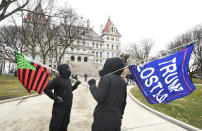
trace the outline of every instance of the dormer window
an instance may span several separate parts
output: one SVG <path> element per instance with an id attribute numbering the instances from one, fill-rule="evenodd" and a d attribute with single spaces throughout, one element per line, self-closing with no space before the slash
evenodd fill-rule
<path id="1" fill-rule="evenodd" d="M 111 32 L 114 32 L 114 28 L 112 26 L 111 28 Z"/>

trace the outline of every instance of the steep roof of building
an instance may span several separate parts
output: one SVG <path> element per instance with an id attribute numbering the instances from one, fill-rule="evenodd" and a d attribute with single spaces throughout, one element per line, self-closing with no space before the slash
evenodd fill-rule
<path id="1" fill-rule="evenodd" d="M 103 33 L 110 33 L 110 27 L 115 25 L 111 22 L 110 18 L 108 18 L 108 20 L 103 30 Z M 117 35 L 122 35 L 118 32 L 117 28 L 114 33 Z"/>
<path id="2" fill-rule="evenodd" d="M 86 34 L 86 37 L 92 39 L 92 40 L 103 41 L 103 38 L 101 37 L 91 28 L 91 30 L 90 28 Z"/>
<path id="3" fill-rule="evenodd" d="M 33 15 L 41 15 L 41 20 L 42 20 L 42 22 L 44 22 L 45 23 L 46 22 L 46 17 L 45 17 L 45 14 L 42 8 L 41 3 L 38 4 L 38 6 L 33 10 L 33 12 L 30 12 L 27 14 L 27 17 L 25 18 L 26 21 L 31 20 L 31 18 L 33 17 Z M 33 14 L 36 13 L 36 14 Z M 35 12 L 33 13 L 33 12 Z M 38 13 L 38 14 L 37 14 Z"/>
<path id="4" fill-rule="evenodd" d="M 84 37 L 83 38 L 83 39 L 87 39 L 97 41 L 103 41 L 103 38 L 98 35 L 92 28 L 88 29 L 85 27 L 82 28 L 88 31 L 86 32 Z M 65 32 L 64 28 L 65 24 L 61 24 L 57 27 L 62 31 Z"/>

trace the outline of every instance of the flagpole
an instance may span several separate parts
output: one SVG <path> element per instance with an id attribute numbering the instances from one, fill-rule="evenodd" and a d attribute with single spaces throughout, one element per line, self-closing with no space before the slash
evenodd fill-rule
<path id="1" fill-rule="evenodd" d="M 198 41 L 195 41 L 191 42 L 187 44 L 180 46 L 177 47 L 167 51 L 164 53 L 167 53 L 179 48 L 185 46 L 192 44 L 193 43 L 194 44 Z M 157 59 L 161 59 L 161 58 L 169 56 L 170 54 L 163 56 Z M 148 63 L 152 61 L 153 60 L 143 63 L 143 65 Z M 140 63 L 145 61 L 143 60 L 139 61 L 136 63 Z M 131 65 L 133 65 L 132 63 Z"/>
<path id="2" fill-rule="evenodd" d="M 128 66 L 128 65 L 124 67 L 119 69 L 107 74 L 108 75 L 105 75 L 101 77 L 96 78 L 95 80 L 97 80 L 103 77 L 105 77 L 111 74 L 126 68 L 127 67 L 131 66 L 132 65 L 134 64 L 132 64 L 130 65 Z M 194 44 L 198 41 L 196 40 L 197 41 L 193 41 L 187 44 L 180 46 L 177 47 L 167 51 L 166 53 L 168 52 L 172 52 L 171 51 L 179 48 L 185 46 L 190 45 L 192 42 Z M 140 60 L 142 61 L 138 61 L 137 63 L 144 62 L 144 60 Z M 159 59 L 170 55 L 171 54 L 158 58 Z M 152 61 L 147 61 L 149 62 L 142 63 L 145 64 L 150 62 Z"/>
<path id="3" fill-rule="evenodd" d="M 95 80 L 97 80 L 101 78 L 109 75 L 116 72 L 126 68 L 127 67 L 132 66 L 131 65 L 133 64 L 129 65 L 129 66 L 128 65 L 124 67 L 114 71 L 108 74 L 101 77 L 96 78 Z M 192 44 L 191 43 L 195 44 L 197 41 L 196 39 L 195 41 L 193 41 L 187 44 L 174 48 L 172 50 L 166 51 L 169 52 L 175 49 L 188 45 Z M 54 69 L 51 68 L 46 66 L 47 68 L 56 72 L 59 73 L 59 72 Z M 14 50 L 12 48 L 8 47 L 5 48 L 7 48 L 14 52 Z M 70 77 L 70 79 L 75 80 L 73 81 L 77 81 L 77 80 Z M 145 60 L 141 60 L 141 61 L 136 62 L 139 63 Z M 149 62 L 152 62 L 150 61 L 146 62 L 142 64 L 145 64 Z M 162 56 L 164 57 L 157 58 L 159 59 L 167 56 Z M 30 58 L 32 60 L 36 62 L 38 62 L 34 60 Z M 81 84 L 85 86 L 87 85 Z"/>
<path id="4" fill-rule="evenodd" d="M 58 71 L 41 63 L 37 61 L 30 58 L 31 57 L 27 57 L 27 56 L 22 54 L 24 57 L 30 61 L 31 61 L 43 66 L 48 69 L 54 71 L 54 72 L 59 73 Z M 10 47 L 5 47 L 6 50 L 11 50 L 13 53 L 14 51 L 15 50 Z M 74 81 L 79 81 L 70 77 L 69 78 Z M 82 83 L 82 85 L 83 85 L 83 84 Z M 85 84 L 85 86 L 86 86 L 86 85 Z"/>

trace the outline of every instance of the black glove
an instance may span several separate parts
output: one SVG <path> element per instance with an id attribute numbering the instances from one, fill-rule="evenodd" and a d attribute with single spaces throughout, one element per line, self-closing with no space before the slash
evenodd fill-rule
<path id="1" fill-rule="evenodd" d="M 95 79 L 92 79 L 88 81 L 88 83 L 91 87 L 91 85 L 95 85 L 96 83 Z"/>
<path id="2" fill-rule="evenodd" d="M 127 73 L 126 78 L 130 79 L 134 79 L 133 78 L 132 74 L 128 74 Z"/>
<path id="3" fill-rule="evenodd" d="M 81 83 L 81 81 L 77 80 L 79 81 L 76 81 L 75 85 L 80 85 Z"/>
<path id="4" fill-rule="evenodd" d="M 62 97 L 58 96 L 57 96 L 55 100 L 55 101 L 59 103 L 63 103 L 64 101 Z"/>

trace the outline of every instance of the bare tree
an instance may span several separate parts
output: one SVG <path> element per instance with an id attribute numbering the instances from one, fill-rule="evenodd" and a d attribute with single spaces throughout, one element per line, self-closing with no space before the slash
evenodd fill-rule
<path id="1" fill-rule="evenodd" d="M 56 43 L 58 38 L 58 34 L 57 30 L 53 25 L 52 29 L 51 27 L 48 23 L 48 22 L 44 25 L 43 29 L 45 30 L 42 32 L 41 33 L 43 34 L 38 33 L 37 36 L 38 34 L 37 39 L 38 45 L 40 49 L 40 53 L 39 53 L 42 59 L 43 64 L 46 64 L 47 58 L 48 55 L 49 57 L 53 55 L 51 51 L 54 50 L 55 44 Z"/>
<path id="2" fill-rule="evenodd" d="M 2 0 L 0 4 L 0 21 L 1 21 L 6 18 L 15 13 L 18 11 L 20 11 L 22 9 L 28 4 L 29 0 L 24 1 L 16 0 Z M 12 7 L 16 4 L 17 6 L 15 8 L 10 11 L 9 9 L 11 8 L 8 8 L 12 6 Z"/>
<path id="3" fill-rule="evenodd" d="M 22 43 L 26 44 L 29 51 L 29 53 L 34 60 L 38 54 L 37 55 L 38 40 L 42 40 L 41 39 L 37 37 L 43 37 L 43 34 L 46 22 L 47 22 L 47 20 L 43 11 L 40 2 L 35 9 L 34 8 L 33 12 L 28 12 L 25 18 L 23 11 L 22 14 Z M 39 50 L 38 52 L 40 52 Z"/>
<path id="4" fill-rule="evenodd" d="M 86 21 L 82 19 L 84 18 L 80 16 L 75 12 L 75 10 L 71 8 L 65 8 L 60 10 L 59 9 L 58 15 L 57 15 L 61 24 L 57 27 L 57 28 L 59 32 L 59 36 L 58 41 L 55 45 L 55 57 L 58 65 L 60 64 L 65 53 L 65 52 L 69 46 L 73 44 L 74 41 L 80 39 L 84 36 L 86 31 L 87 31 L 86 25 Z"/>
<path id="5" fill-rule="evenodd" d="M 16 25 L 12 26 L 5 26 L 1 27 L 0 32 L 0 45 L 1 43 L 0 50 L 0 55 L 4 60 L 9 61 L 15 63 L 17 61 L 15 56 L 12 52 L 8 52 L 8 50 L 6 50 L 6 47 L 9 47 L 18 51 L 22 53 L 26 51 L 25 49 L 26 49 L 24 44 L 22 43 L 21 42 L 21 27 L 19 26 L 15 26 Z"/>
<path id="6" fill-rule="evenodd" d="M 198 74 L 200 72 L 202 72 L 202 26 L 196 26 L 194 29 L 187 32 L 177 37 L 174 41 L 169 44 L 169 50 L 171 50 L 174 52 L 176 52 L 178 50 L 182 49 L 186 47 L 188 43 L 190 43 L 194 41 L 196 41 L 192 55 L 193 62 L 189 65 L 188 70 L 189 76 L 191 80 L 193 76 L 193 75 Z M 175 49 L 173 50 L 171 49 Z"/>
<path id="7" fill-rule="evenodd" d="M 152 39 L 147 38 L 143 39 L 140 43 L 142 45 L 139 45 L 139 46 L 135 43 L 130 44 L 129 48 L 128 49 L 127 48 L 125 52 L 129 53 L 129 64 L 142 64 L 148 61 L 149 56 L 154 43 Z"/>
<path id="8" fill-rule="evenodd" d="M 143 52 L 142 56 L 143 54 L 143 59 L 146 61 L 148 61 L 148 58 L 151 51 L 152 46 L 154 45 L 154 41 L 153 40 L 149 38 L 146 38 L 141 41 L 141 43 L 143 48 Z"/>
<path id="9" fill-rule="evenodd" d="M 49 52 L 53 49 L 55 41 L 57 40 L 58 34 L 58 33 L 55 28 L 51 21 L 51 16 L 45 14 L 45 10 L 42 7 L 41 3 L 39 2 L 37 6 L 33 11 L 29 11 L 30 9 L 27 10 L 28 12 L 26 16 L 23 20 L 22 29 L 22 42 L 26 44 L 29 49 L 32 59 L 41 58 L 42 63 L 45 64 L 47 61 L 47 56 L 51 53 Z M 51 5 L 52 8 L 48 8 L 49 6 L 49 5 L 45 8 L 47 9 L 46 12 L 51 13 L 53 6 Z"/>

